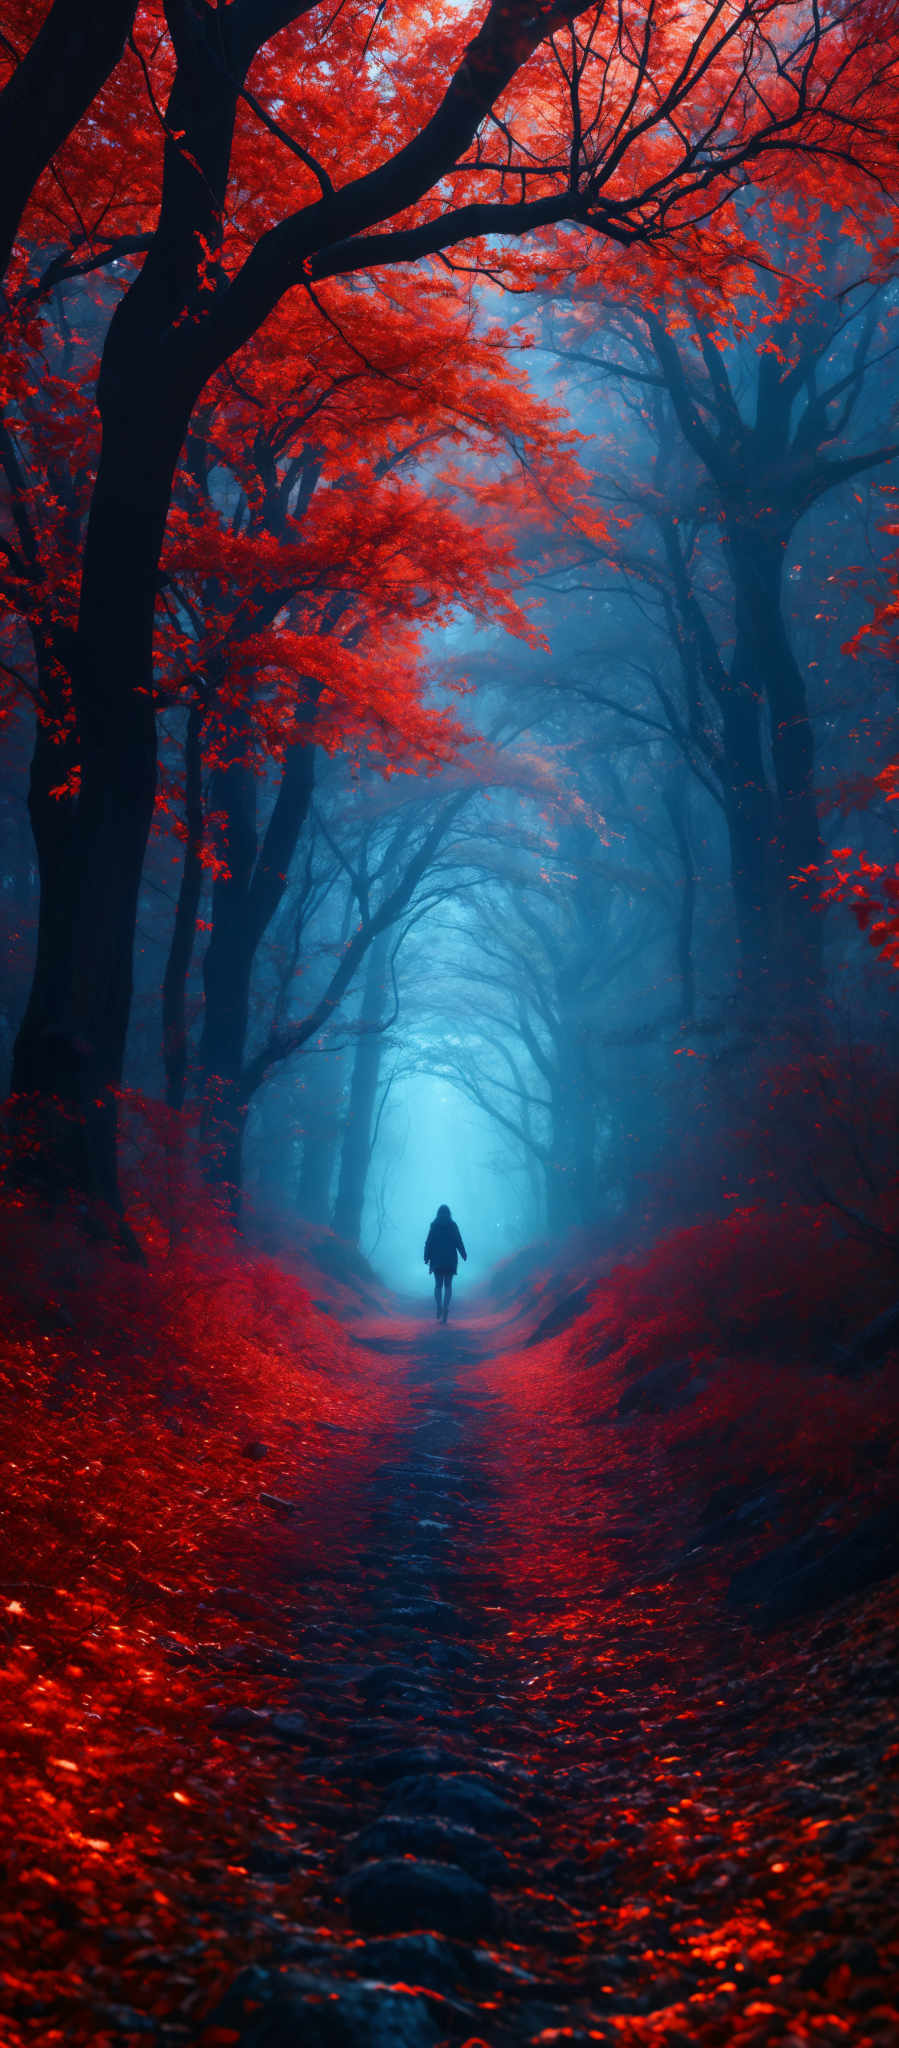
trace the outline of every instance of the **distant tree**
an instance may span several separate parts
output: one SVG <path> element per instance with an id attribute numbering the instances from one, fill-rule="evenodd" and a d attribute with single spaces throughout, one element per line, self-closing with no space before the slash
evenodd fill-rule
<path id="1" fill-rule="evenodd" d="M 676 847 L 640 846 L 638 821 L 628 817 L 624 790 L 606 841 L 587 820 L 560 819 L 553 834 L 535 831 L 530 843 L 517 832 L 493 828 L 502 851 L 454 922 L 455 942 L 435 982 L 421 961 L 409 975 L 403 1009 L 401 1074 L 419 1069 L 448 1081 L 488 1116 L 540 1178 L 547 1224 L 555 1230 L 586 1224 L 609 1206 L 612 1178 L 617 1190 L 622 1154 L 612 1167 L 620 1119 L 628 1116 L 608 1063 L 619 1047 L 626 1051 L 670 1037 L 683 1017 L 675 992 L 682 986 L 670 956 L 679 903 Z M 667 955 L 663 992 L 654 992 L 652 962 Z M 632 991 L 637 976 L 645 1000 L 635 1015 Z M 624 844 L 624 826 L 635 835 Z"/>
<path id="2" fill-rule="evenodd" d="M 377 938 L 369 952 L 357 1022 L 358 1039 L 355 1048 L 339 1160 L 339 1172 L 332 1216 L 335 1233 L 353 1245 L 359 1242 L 370 1163 L 384 1047 L 384 1033 L 391 1017 L 388 973 L 392 934 L 386 928 Z"/>
<path id="3" fill-rule="evenodd" d="M 857 280 L 858 262 L 844 245 L 826 242 L 816 287 L 755 305 L 748 343 L 687 300 L 666 315 L 638 310 L 624 321 L 592 304 L 575 305 L 558 353 L 630 393 L 633 430 L 653 450 L 642 474 L 616 456 L 600 472 L 602 499 L 630 518 L 631 528 L 614 555 L 623 585 L 658 623 L 629 669 L 638 693 L 618 708 L 650 733 L 666 730 L 700 782 L 721 806 L 727 824 L 744 999 L 755 1018 L 800 1016 L 814 1009 L 821 986 L 821 929 L 816 882 L 821 856 L 813 722 L 806 675 L 794 649 L 783 579 L 799 523 L 828 492 L 894 460 L 899 451 L 882 419 L 888 395 L 881 386 L 881 417 L 871 416 L 869 394 L 893 349 L 890 298 Z M 610 665 L 601 649 L 597 705 L 611 702 L 602 670 Z M 605 552 L 584 541 L 587 557 Z M 647 717 L 646 684 L 655 702 Z"/>

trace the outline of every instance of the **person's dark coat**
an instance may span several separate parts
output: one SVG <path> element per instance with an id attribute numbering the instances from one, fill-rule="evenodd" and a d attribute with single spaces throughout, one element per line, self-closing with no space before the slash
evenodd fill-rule
<path id="1" fill-rule="evenodd" d="M 458 1267 L 458 1253 L 465 1260 L 467 1255 L 460 1233 L 447 1205 L 441 1205 L 430 1227 L 424 1250 L 424 1258 L 432 1273 L 456 1275 Z"/>

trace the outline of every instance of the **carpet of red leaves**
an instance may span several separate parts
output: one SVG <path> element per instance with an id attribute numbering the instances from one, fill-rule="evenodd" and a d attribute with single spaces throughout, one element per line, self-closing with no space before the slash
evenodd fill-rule
<path id="1" fill-rule="evenodd" d="M 467 1316 L 472 1349 L 460 1373 L 493 1503 L 483 1511 L 501 1656 L 485 1682 L 485 1724 L 559 1806 L 551 1852 L 586 1878 L 614 1860 L 606 1904 L 573 1915 L 572 2004 L 591 1955 L 590 2006 L 603 2028 L 555 2027 L 520 2039 L 681 2043 L 895 2048 L 899 2007 L 884 1988 L 899 1970 L 894 1783 L 899 1756 L 895 1678 L 899 1612 L 895 1578 L 773 1618 L 751 1572 L 812 1531 L 818 1558 L 899 1497 L 899 1374 L 895 1349 L 864 1370 L 839 1369 L 839 1352 L 890 1298 L 890 1264 L 812 1212 L 743 1214 L 678 1236 L 587 1288 L 550 1334 L 534 1338 L 560 1293 L 550 1275 L 518 1305 Z M 12 1209 L 4 1218 L 4 1339 L 0 1356 L 2 1857 L 7 1908 L 0 1935 L 3 2048 L 120 2048 L 158 2027 L 160 2040 L 236 2040 L 206 2021 L 238 1966 L 272 1956 L 272 1939 L 325 1913 L 320 1864 L 302 1861 L 304 1836 L 288 1750 L 270 1739 L 273 1719 L 309 1680 L 309 1625 L 297 1655 L 297 1587 L 333 1624 L 345 1607 L 364 1628 L 366 1487 L 373 1469 L 415 1426 L 406 1368 L 417 1341 L 414 1321 L 371 1317 L 339 1282 L 296 1278 L 199 1223 L 175 1254 L 152 1245 L 148 1272 Z M 289 1862 L 290 1876 L 261 1909 L 251 1864 L 262 1837 Z M 555 1894 L 539 1869 L 531 1877 L 533 1911 Z M 335 1655 L 333 1632 L 322 1629 L 322 1662 Z"/>
<path id="2" fill-rule="evenodd" d="M 244 1852 L 249 1833 L 289 1841 L 296 1824 L 283 1810 L 273 1755 L 234 1759 L 233 1736 L 220 1723 L 264 1684 L 271 1700 L 289 1687 L 296 1574 L 339 1543 L 351 1546 L 358 1478 L 403 1404 L 383 1357 L 375 1375 L 334 1317 L 315 1307 L 305 1286 L 266 1260 L 240 1255 L 213 1225 L 192 1232 L 191 1246 L 143 1271 L 59 1228 L 39 1228 L 12 1209 L 3 1216 L 3 1341 L 0 1356 L 0 1755 L 0 1834 L 6 1906 L 0 1931 L 0 2001 L 4 2046 L 122 2042 L 134 2015 L 104 2003 L 102 1983 L 120 1943 L 149 1991 L 147 2011 L 191 2017 L 223 1974 L 240 1925 L 252 1955 Z"/>
<path id="3" fill-rule="evenodd" d="M 566 1849 L 586 1867 L 603 1847 L 619 1859 L 613 1897 L 583 1924 L 583 1946 L 603 1957 L 614 2036 L 626 2045 L 866 2043 L 891 2048 L 899 2039 L 899 1919 L 894 1900 L 899 1861 L 899 1552 L 854 1590 L 839 1579 L 859 1528 L 879 1529 L 899 1502 L 899 1336 L 867 1370 L 847 1360 L 848 1341 L 895 1290 L 895 1266 L 812 1210 L 773 1215 L 760 1210 L 672 1235 L 649 1257 L 616 1267 L 558 1332 L 533 1343 L 534 1299 L 507 1327 L 502 1350 L 477 1370 L 473 1383 L 500 1398 L 494 1465 L 507 1576 L 519 1588 L 518 1642 L 531 1667 L 532 1737 L 571 1755 L 574 1804 Z M 550 1275 L 535 1295 L 544 1310 L 557 1291 Z M 626 2010 L 642 1988 L 652 2010 Z"/>

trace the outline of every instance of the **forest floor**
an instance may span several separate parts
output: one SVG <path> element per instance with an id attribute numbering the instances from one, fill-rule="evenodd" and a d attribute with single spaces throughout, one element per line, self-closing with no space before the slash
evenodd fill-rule
<path id="1" fill-rule="evenodd" d="M 129 1685 L 114 1692 L 100 1558 L 74 1636 L 48 1657 L 36 1590 L 11 1601 L 9 1630 L 28 1621 L 2 1731 L 28 1799 L 6 1811 L 6 1873 L 12 1906 L 0 1952 L 4 2044 L 161 2044 L 161 2048 L 504 2048 L 505 2043 L 896 2045 L 899 2041 L 899 1584 L 891 1458 L 880 1448 L 887 1484 L 869 1485 L 871 1442 L 860 1427 L 865 1400 L 885 1418 L 882 1373 L 854 1416 L 833 1375 L 818 1398 L 830 1414 L 826 1473 L 819 1455 L 801 1475 L 783 1416 L 769 1411 L 765 1455 L 749 1414 L 765 1404 L 762 1378 L 735 1426 L 716 1403 L 714 1362 L 623 1365 L 611 1345 L 597 1343 L 593 1310 L 590 1399 L 584 1399 L 585 1352 L 551 1311 L 544 1334 L 517 1311 L 464 1312 L 444 1329 L 420 1315 L 358 1314 L 333 1371 L 343 1421 L 321 1414 L 310 1446 L 243 1439 L 239 1509 L 190 1610 L 158 1565 L 129 1584 Z M 381 1373 L 378 1412 L 365 1408 L 358 1386 Z"/>

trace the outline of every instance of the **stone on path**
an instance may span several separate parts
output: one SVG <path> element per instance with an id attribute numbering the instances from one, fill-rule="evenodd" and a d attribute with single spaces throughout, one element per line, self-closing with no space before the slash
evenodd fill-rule
<path id="1" fill-rule="evenodd" d="M 429 1745 L 368 1752 L 356 1752 L 335 1761 L 335 1775 L 361 1778 L 373 1783 L 387 1784 L 427 1772 L 451 1771 L 458 1765 L 459 1759 L 455 1752 L 443 1746 Z"/>
<path id="2" fill-rule="evenodd" d="M 387 1934 L 416 1929 L 432 1929 L 464 1939 L 474 1938 L 494 1928 L 497 1916 L 493 1897 L 483 1884 L 455 1866 L 395 1856 L 366 1863 L 345 1882 L 344 1896 L 352 1923 L 365 1932 Z"/>
<path id="3" fill-rule="evenodd" d="M 393 1985 L 400 1984 L 421 1987 L 442 1995 L 452 1995 L 458 1992 L 460 1979 L 466 1975 L 468 1952 L 437 1933 L 413 1932 L 356 1942 L 344 1953 L 354 1976 Z"/>
<path id="4" fill-rule="evenodd" d="M 356 1682 L 359 1691 L 367 1701 L 373 1702 L 386 1695 L 409 1686 L 416 1690 L 421 1690 L 421 1667 L 417 1664 L 401 1664 L 390 1662 L 363 1671 Z"/>
<path id="5" fill-rule="evenodd" d="M 392 1798 L 396 1808 L 421 1815 L 432 1815 L 469 1826 L 485 1833 L 523 1831 L 530 1829 L 532 1824 L 522 1809 L 503 1798 L 481 1780 L 469 1777 L 429 1775 L 401 1779 L 392 1789 Z"/>
<path id="6" fill-rule="evenodd" d="M 436 2048 L 442 2036 L 425 1999 L 414 1992 L 370 1982 L 346 1982 L 291 1971 L 272 1976 L 267 1971 L 254 1967 L 242 1972 L 214 2017 L 217 2025 L 233 2030 L 235 2048 Z"/>
<path id="7" fill-rule="evenodd" d="M 434 1816 L 397 1813 L 385 1813 L 359 1832 L 347 1845 L 351 1854 L 361 1860 L 410 1855 L 434 1862 L 455 1865 L 486 1884 L 508 1884 L 512 1877 L 511 1866 L 502 1850 L 469 1827 Z"/>
<path id="8" fill-rule="evenodd" d="M 433 1635 L 446 1637 L 469 1636 L 477 1632 L 477 1623 L 475 1619 L 450 1603 L 437 1599 L 413 1600 L 394 1607 L 391 1602 L 392 1616 L 396 1623 L 413 1629 L 426 1631 L 429 1636 Z"/>
<path id="9" fill-rule="evenodd" d="M 286 1711 L 272 1715 L 269 1724 L 272 1733 L 285 1743 L 305 1743 L 308 1731 L 308 1721 L 306 1716 L 298 1711 Z"/>

